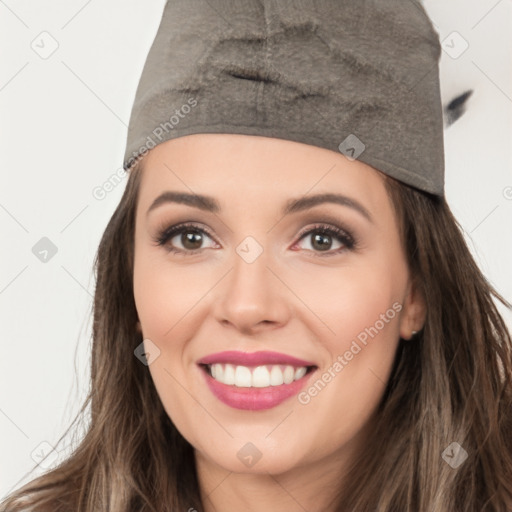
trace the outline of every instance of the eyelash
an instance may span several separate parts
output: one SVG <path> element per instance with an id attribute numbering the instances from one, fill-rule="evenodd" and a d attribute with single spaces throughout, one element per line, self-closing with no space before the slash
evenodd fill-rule
<path id="1" fill-rule="evenodd" d="M 336 227 L 323 224 L 317 224 L 299 235 L 298 242 L 310 235 L 314 233 L 331 236 L 338 239 L 345 246 L 334 251 L 313 251 L 309 250 L 314 256 L 323 257 L 327 257 L 339 254 L 347 250 L 351 251 L 357 249 L 358 245 L 358 241 L 349 231 Z M 194 231 L 199 233 L 208 235 L 211 239 L 215 239 L 207 229 L 197 227 L 197 225 L 190 223 L 185 223 L 172 226 L 161 230 L 154 239 L 156 246 L 163 246 L 176 235 L 189 231 Z M 168 252 L 179 254 L 185 256 L 199 253 L 203 249 L 191 250 L 185 250 L 172 247 L 168 247 Z"/>

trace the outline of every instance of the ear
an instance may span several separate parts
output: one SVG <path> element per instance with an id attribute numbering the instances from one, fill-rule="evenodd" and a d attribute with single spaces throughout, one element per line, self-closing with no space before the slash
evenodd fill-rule
<path id="1" fill-rule="evenodd" d="M 407 340 L 411 339 L 413 335 L 413 331 L 418 331 L 422 329 L 424 325 L 426 317 L 426 303 L 420 288 L 414 280 L 409 280 L 405 297 L 403 303 L 402 313 L 400 319 L 400 337 Z"/>

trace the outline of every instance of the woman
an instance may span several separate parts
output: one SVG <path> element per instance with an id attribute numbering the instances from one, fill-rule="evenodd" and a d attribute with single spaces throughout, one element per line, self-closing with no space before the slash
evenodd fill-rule
<path id="1" fill-rule="evenodd" d="M 140 82 L 129 127 L 125 164 L 130 173 L 125 192 L 101 239 L 96 264 L 91 391 L 82 411 L 91 406 L 91 422 L 82 443 L 64 463 L 10 496 L 0 510 L 83 511 L 273 510 L 278 511 L 512 511 L 512 340 L 492 298 L 510 306 L 489 284 L 475 263 L 443 195 L 442 121 L 437 70 L 439 42 L 420 4 L 389 1 L 352 10 L 350 2 L 280 3 L 248 3 L 237 10 L 230 1 L 210 4 L 224 17 L 214 19 L 206 5 L 190 1 L 168 2 Z"/>

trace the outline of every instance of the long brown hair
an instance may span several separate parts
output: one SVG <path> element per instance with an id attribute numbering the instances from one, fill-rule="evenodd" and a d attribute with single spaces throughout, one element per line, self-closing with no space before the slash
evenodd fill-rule
<path id="1" fill-rule="evenodd" d="M 477 266 L 465 242 L 461 228 L 443 198 L 424 193 L 384 175 L 386 186 L 396 213 L 411 274 L 420 287 L 428 306 L 425 326 L 411 341 L 400 340 L 389 382 L 371 422 L 373 430 L 364 451 L 354 463 L 332 506 L 332 510 L 347 512 L 509 512 L 512 508 L 512 339 L 493 299 L 512 307 L 488 282 Z M 202 511 L 193 448 L 177 430 L 165 412 L 146 366 L 133 355 L 142 338 L 136 329 L 137 314 L 133 294 L 133 263 L 135 215 L 142 168 L 139 162 L 130 172 L 124 194 L 102 237 L 95 260 L 96 286 L 94 301 L 92 361 L 90 392 L 77 418 L 91 417 L 84 437 L 66 461 L 12 493 L 0 505 L 0 512 L 20 512 L 35 509 L 39 512 L 141 512 Z M 467 459 L 456 468 L 448 462 L 455 452 L 452 443 L 458 443 L 467 454 Z"/>

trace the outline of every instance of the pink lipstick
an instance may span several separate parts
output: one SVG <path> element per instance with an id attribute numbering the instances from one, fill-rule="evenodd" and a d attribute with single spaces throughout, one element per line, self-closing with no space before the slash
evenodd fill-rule
<path id="1" fill-rule="evenodd" d="M 201 358 L 198 362 L 208 386 L 212 393 L 221 401 L 230 407 L 246 410 L 265 410 L 276 406 L 300 392 L 317 368 L 314 363 L 281 353 L 264 351 L 252 353 L 237 351 L 225 351 Z"/>
<path id="2" fill-rule="evenodd" d="M 239 351 L 223 351 L 206 356 L 198 360 L 198 364 L 230 363 L 231 364 L 249 366 L 256 366 L 270 364 L 278 364 L 289 365 L 298 367 L 305 366 L 314 366 L 314 362 L 310 362 L 277 352 L 267 351 L 262 351 L 250 353 Z"/>

